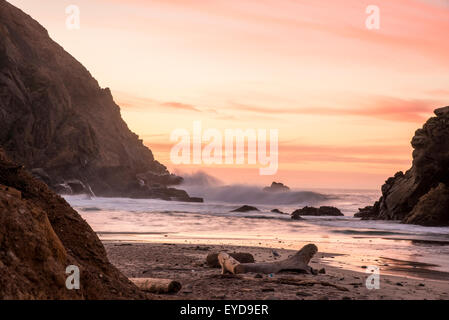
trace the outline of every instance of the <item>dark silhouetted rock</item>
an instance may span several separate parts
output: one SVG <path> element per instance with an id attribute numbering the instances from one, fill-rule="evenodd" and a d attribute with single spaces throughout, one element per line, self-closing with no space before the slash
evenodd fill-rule
<path id="1" fill-rule="evenodd" d="M 449 225 L 449 217 L 444 209 L 448 200 L 446 191 L 449 185 L 449 107 L 434 110 L 436 116 L 429 119 L 422 128 L 417 130 L 411 142 L 413 149 L 413 165 L 406 173 L 399 172 L 393 177 L 389 178 L 382 187 L 382 196 L 371 212 L 365 211 L 366 219 L 399 220 L 405 223 L 425 225 Z M 432 203 L 442 207 L 429 210 Z"/>
<path id="2" fill-rule="evenodd" d="M 199 203 L 203 203 L 204 201 L 204 199 L 200 197 L 190 197 L 190 195 L 187 201 L 189 202 L 196 203 L 194 202 Z"/>
<path id="3" fill-rule="evenodd" d="M 261 211 L 257 208 L 252 206 L 245 205 L 243 206 L 231 211 L 232 212 L 244 212 L 257 211 Z"/>
<path id="4" fill-rule="evenodd" d="M 284 214 L 288 214 L 281 211 L 278 209 L 274 209 L 270 211 L 273 213 Z"/>
<path id="5" fill-rule="evenodd" d="M 269 192 L 286 192 L 290 191 L 290 188 L 282 183 L 272 182 L 271 186 L 270 187 L 266 187 L 262 190 Z"/>
<path id="6" fill-rule="evenodd" d="M 233 252 L 235 253 L 230 253 L 229 255 L 241 263 L 253 263 L 256 261 L 255 260 L 252 254 L 248 253 L 240 252 Z M 220 265 L 218 259 L 218 253 L 211 253 L 207 255 L 206 261 L 207 265 L 212 268 L 216 268 L 220 267 Z"/>
<path id="7" fill-rule="evenodd" d="M 179 195 L 171 189 L 153 191 L 153 185 L 158 184 L 165 187 L 179 184 L 183 178 L 170 174 L 164 166 L 155 160 L 152 153 L 137 135 L 130 131 L 126 123 L 122 120 L 119 107 L 114 101 L 110 90 L 100 88 L 98 83 L 84 67 L 60 46 L 50 39 L 47 30 L 29 16 L 5 1 L 0 0 L 0 145 L 9 157 L 17 163 L 22 164 L 36 176 L 49 185 L 53 190 L 70 192 L 66 182 L 73 180 L 81 181 L 86 189 L 100 196 L 112 196 L 128 197 L 135 193 L 148 198 L 180 199 Z M 180 197 L 185 201 L 191 200 L 184 195 Z M 74 188 L 77 193 L 79 185 Z"/>
<path id="8" fill-rule="evenodd" d="M 321 206 L 319 209 L 319 215 L 324 216 L 344 216 L 344 215 L 338 208 L 329 206 Z"/>
<path id="9" fill-rule="evenodd" d="M 292 219 L 298 219 L 298 217 L 305 216 L 343 216 L 343 214 L 338 208 L 327 206 L 322 206 L 319 208 L 305 206 L 304 208 L 296 210 L 292 213 Z"/>
<path id="10" fill-rule="evenodd" d="M 23 168 L 13 171 L 9 170 L 12 164 L 0 150 L 0 299 L 144 299 L 145 295 L 113 266 L 108 261 L 104 247 L 93 230 L 89 226 L 63 199 L 48 188 L 46 184 L 35 178 Z M 66 289 L 66 268 L 72 264 L 80 268 L 80 290 L 70 290 Z"/>
<path id="11" fill-rule="evenodd" d="M 377 214 L 379 205 L 379 202 L 377 202 L 373 205 L 375 206 L 368 206 L 364 208 L 359 208 L 359 212 L 354 215 L 354 217 L 362 218 L 362 220 L 368 220 L 377 218 Z"/>
<path id="12" fill-rule="evenodd" d="M 307 216 L 318 216 L 319 214 L 319 209 L 314 207 L 309 207 L 307 206 L 303 208 L 295 210 L 292 214 L 292 218 L 295 219 L 295 217 L 304 215 Z"/>

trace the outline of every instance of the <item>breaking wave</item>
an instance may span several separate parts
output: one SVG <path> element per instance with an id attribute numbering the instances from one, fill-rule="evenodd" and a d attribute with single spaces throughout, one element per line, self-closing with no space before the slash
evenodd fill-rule
<path id="1" fill-rule="evenodd" d="M 303 191 L 293 190 L 289 192 L 271 192 L 263 191 L 263 188 L 259 186 L 245 185 L 241 184 L 225 185 L 220 181 L 214 177 L 202 171 L 192 174 L 182 174 L 184 178 L 184 182 L 180 187 L 188 192 L 191 196 L 204 198 L 208 202 L 221 202 L 237 204 L 255 204 L 278 205 L 311 205 L 330 199 L 326 195 L 310 191 Z"/>

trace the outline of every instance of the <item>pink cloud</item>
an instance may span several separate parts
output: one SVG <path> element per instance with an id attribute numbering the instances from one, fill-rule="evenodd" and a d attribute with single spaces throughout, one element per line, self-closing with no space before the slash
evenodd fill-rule
<path id="1" fill-rule="evenodd" d="M 146 109 L 155 109 L 166 108 L 176 110 L 183 110 L 187 111 L 202 112 L 195 106 L 190 104 L 178 102 L 164 102 L 149 98 L 138 97 L 130 94 L 118 91 L 115 91 L 117 103 L 120 107 L 126 108 L 130 109 L 130 108 L 143 110 Z"/>
<path id="2" fill-rule="evenodd" d="M 183 103 L 177 102 L 165 102 L 160 105 L 176 109 L 180 109 L 194 111 L 201 112 L 196 107 L 190 104 Z"/>
<path id="3" fill-rule="evenodd" d="M 358 107 L 356 108 L 338 108 L 322 107 L 318 106 L 314 107 L 270 108 L 248 105 L 237 103 L 233 103 L 233 108 L 243 111 L 266 114 L 285 114 L 308 115 L 348 116 L 355 116 L 368 117 L 403 122 L 415 122 L 419 123 L 424 121 L 434 109 L 441 107 L 442 105 L 435 101 L 421 100 L 412 100 L 389 97 L 368 97 L 364 99 L 361 98 L 347 103 Z"/>

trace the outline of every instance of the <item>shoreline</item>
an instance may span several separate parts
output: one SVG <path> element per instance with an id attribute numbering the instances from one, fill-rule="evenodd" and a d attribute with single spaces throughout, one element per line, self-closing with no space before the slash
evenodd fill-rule
<path id="1" fill-rule="evenodd" d="M 389 221 L 365 221 L 351 217 L 308 217 L 300 221 L 293 220 L 286 216 L 269 212 L 265 207 L 258 213 L 230 213 L 236 206 L 228 203 L 214 204 L 192 204 L 170 203 L 156 200 L 98 199 L 86 200 L 70 197 L 69 202 L 83 217 L 102 240 L 119 240 L 149 243 L 169 242 L 182 244 L 215 245 L 220 244 L 297 250 L 308 243 L 315 243 L 321 251 L 341 254 L 327 260 L 328 264 L 360 272 L 362 265 L 380 265 L 381 272 L 394 275 L 449 280 L 449 246 L 447 235 L 449 228 L 424 227 L 411 225 L 405 225 Z M 349 195 L 346 203 L 343 207 L 355 207 L 354 203 L 359 203 L 367 196 Z M 409 268 L 405 265 L 392 269 L 393 264 L 389 259 L 409 261 L 408 265 L 419 263 L 415 268 Z M 428 272 L 429 268 L 440 272 Z M 332 204 L 339 208 L 343 206 Z M 285 207 L 278 207 L 284 211 Z"/>
<path id="2" fill-rule="evenodd" d="M 313 243 L 317 245 L 319 249 L 319 254 L 324 254 L 321 260 L 321 263 L 328 266 L 363 273 L 365 270 L 364 266 L 378 266 L 382 274 L 418 280 L 437 280 L 444 281 L 449 283 L 449 272 L 439 264 L 439 261 L 434 260 L 427 260 L 417 254 L 408 256 L 397 256 L 386 253 L 382 249 L 378 255 L 367 255 L 356 249 L 350 254 L 348 250 L 332 250 L 336 248 L 335 243 L 331 245 L 328 243 L 323 242 L 324 238 L 315 238 L 310 241 L 301 240 L 283 239 L 276 237 L 271 238 L 235 237 L 223 237 L 219 236 L 215 238 L 207 237 L 199 235 L 195 236 L 179 235 L 167 233 L 146 233 L 142 234 L 138 233 L 102 233 L 98 233 L 102 242 L 111 242 L 143 244 L 162 244 L 167 243 L 183 245 L 224 246 L 234 247 L 267 248 L 271 250 L 286 250 L 291 252 L 295 252 L 308 243 Z M 382 244 L 377 243 L 372 245 L 382 248 Z M 364 241 L 370 241 L 369 238 Z"/>
<path id="3" fill-rule="evenodd" d="M 401 300 L 412 299 L 421 300 L 428 299 L 432 300 L 449 299 L 449 280 L 431 280 L 427 278 L 418 279 L 402 276 L 380 274 L 380 289 L 368 290 L 365 283 L 369 274 L 362 272 L 335 267 L 327 262 L 337 255 L 325 252 L 318 252 L 309 265 L 316 269 L 325 269 L 325 274 L 312 275 L 304 274 L 281 273 L 273 276 L 249 274 L 230 276 L 221 276 L 221 270 L 208 267 L 205 262 L 208 254 L 214 252 L 247 252 L 252 254 L 257 262 L 268 262 L 283 259 L 296 252 L 296 250 L 253 246 L 244 246 L 225 244 L 173 243 L 168 239 L 164 242 L 142 242 L 102 240 L 110 261 L 129 278 L 167 278 L 179 281 L 183 287 L 177 294 L 163 295 L 152 295 L 156 299 L 184 300 L 256 300 L 271 299 L 294 300 L 300 299 L 315 300 Z M 285 283 L 286 279 L 308 282 L 308 285 L 297 286 Z M 392 267 L 413 268 L 418 266 L 405 267 L 407 261 L 397 260 Z M 277 258 L 273 254 L 273 250 L 279 255 Z"/>

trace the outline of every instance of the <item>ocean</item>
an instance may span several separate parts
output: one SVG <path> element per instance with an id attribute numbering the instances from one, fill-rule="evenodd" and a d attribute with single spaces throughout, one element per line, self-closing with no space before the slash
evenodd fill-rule
<path id="1" fill-rule="evenodd" d="M 363 272 L 367 266 L 377 266 L 386 274 L 396 274 L 409 277 L 442 280 L 449 280 L 449 227 L 427 227 L 403 224 L 390 221 L 363 221 L 352 216 L 361 208 L 374 203 L 381 194 L 376 190 L 314 190 L 308 191 L 294 190 L 284 193 L 269 193 L 256 186 L 209 186 L 185 186 L 190 195 L 204 197 L 205 203 L 190 203 L 145 199 L 109 198 L 78 196 L 65 196 L 66 200 L 76 209 L 104 241 L 124 241 L 170 243 L 213 244 L 227 244 L 247 246 L 259 246 L 297 250 L 307 243 L 315 243 L 321 252 L 327 252 L 325 263 L 335 266 Z M 311 206 L 331 205 L 339 208 L 345 214 L 341 217 L 307 217 L 302 221 L 291 220 L 289 213 L 306 205 Z M 229 212 L 244 204 L 256 206 L 260 211 L 241 213 Z M 288 214 L 271 213 L 271 209 L 278 209 Z"/>

